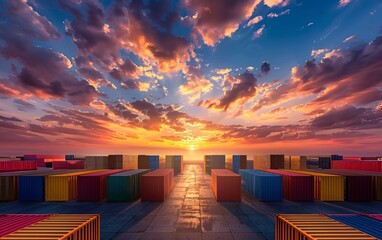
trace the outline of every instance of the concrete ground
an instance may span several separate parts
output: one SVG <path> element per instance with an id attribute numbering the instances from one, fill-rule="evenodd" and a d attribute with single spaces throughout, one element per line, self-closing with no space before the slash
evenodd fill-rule
<path id="1" fill-rule="evenodd" d="M 303 202 L 304 203 L 286 201 L 280 202 L 259 202 L 243 192 L 241 203 L 221 203 L 215 201 L 210 185 L 210 176 L 204 173 L 202 165 L 185 165 L 184 172 L 175 178 L 175 186 L 169 198 L 163 203 L 143 203 L 139 200 L 133 203 L 83 202 L 72 201 L 68 202 L 0 202 L 0 213 L 60 213 L 64 214 L 77 213 L 101 213 L 101 240 L 111 239 L 118 240 L 126 239 L 131 240 L 139 239 L 150 240 L 159 240 L 188 239 L 192 240 L 203 239 L 237 240 L 256 239 L 274 239 L 274 215 L 278 213 L 296 213 L 300 214 L 309 213 L 382 213 L 382 202 Z"/>

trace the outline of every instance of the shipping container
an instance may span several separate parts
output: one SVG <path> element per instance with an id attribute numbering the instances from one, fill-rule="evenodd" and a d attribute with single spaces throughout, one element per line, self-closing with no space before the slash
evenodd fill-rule
<path id="1" fill-rule="evenodd" d="M 85 160 L 86 158 L 86 156 L 84 155 L 65 155 L 65 160 Z"/>
<path id="2" fill-rule="evenodd" d="M 139 169 L 137 170 L 131 170 L 118 173 L 111 175 L 107 176 L 107 201 L 133 201 L 137 200 L 140 196 L 141 184 L 141 176 L 149 172 L 149 169 Z"/>
<path id="3" fill-rule="evenodd" d="M 166 169 L 166 155 L 159 155 L 159 169 Z"/>
<path id="4" fill-rule="evenodd" d="M 375 161 L 371 160 L 364 160 L 360 161 L 354 160 L 343 160 L 341 161 L 332 161 L 332 169 L 346 169 L 362 171 L 382 172 L 382 161 L 376 160 Z"/>
<path id="5" fill-rule="evenodd" d="M 0 238 L 7 235 L 12 233 L 18 230 L 45 219 L 51 215 L 45 214 L 0 214 Z"/>
<path id="6" fill-rule="evenodd" d="M 247 160 L 247 169 L 253 169 L 253 160 Z"/>
<path id="7" fill-rule="evenodd" d="M 254 169 L 284 169 L 284 155 L 278 154 L 272 154 L 270 155 L 254 155 L 254 160 L 253 158 L 254 164 Z"/>
<path id="8" fill-rule="evenodd" d="M 319 168 L 324 169 L 330 169 L 331 167 L 331 161 L 330 157 L 319 157 Z"/>
<path id="9" fill-rule="evenodd" d="M 265 171 L 282 176 L 283 192 L 283 197 L 288 200 L 293 201 L 313 201 L 314 197 L 314 180 L 313 176 L 309 175 L 279 170 L 268 169 L 263 171 Z"/>
<path id="10" fill-rule="evenodd" d="M 106 168 L 111 169 L 123 169 L 123 161 L 124 155 L 109 155 L 108 158 L 108 167 Z"/>
<path id="11" fill-rule="evenodd" d="M 37 165 L 35 161 L 27 161 L 15 160 L 5 161 L 1 160 L 0 163 L 0 172 L 14 171 L 27 170 L 33 170 L 37 169 Z"/>
<path id="12" fill-rule="evenodd" d="M 2 238 L 6 240 L 20 240 L 24 239 L 55 240 L 59 239 L 62 240 L 100 240 L 100 219 L 99 215 L 89 214 L 58 214 L 56 215 L 52 215 L 46 218 L 27 227 L 25 227 Z"/>
<path id="13" fill-rule="evenodd" d="M 74 172 L 78 172 L 81 170 L 70 170 L 64 169 L 66 170 L 50 170 L 41 172 L 34 173 L 30 173 L 19 176 L 18 187 L 19 196 L 18 197 L 19 201 L 45 201 L 45 177 L 49 175 L 53 175 Z"/>
<path id="14" fill-rule="evenodd" d="M 183 156 L 181 155 L 166 155 L 165 158 L 165 168 L 168 169 L 174 169 L 174 175 L 176 176 L 182 172 L 183 170 L 183 164 L 184 166 L 183 160 Z"/>
<path id="15" fill-rule="evenodd" d="M 232 158 L 232 162 L 233 168 L 232 166 L 232 171 L 236 173 L 239 173 L 239 169 L 247 169 L 247 156 L 245 155 L 233 155 Z"/>
<path id="16" fill-rule="evenodd" d="M 360 161 L 361 159 L 361 157 L 351 157 L 345 156 L 347 157 L 343 157 L 343 160 L 348 161 Z"/>
<path id="17" fill-rule="evenodd" d="M 102 170 L 90 170 L 86 171 L 83 171 L 71 173 L 54 175 L 50 175 L 45 177 L 45 201 L 67 201 L 72 200 L 77 198 L 77 184 L 78 176 L 85 174 L 101 171 Z"/>
<path id="18" fill-rule="evenodd" d="M 233 161 L 232 157 L 234 156 L 231 155 L 226 155 L 225 158 L 225 169 L 232 171 L 233 171 Z"/>
<path id="19" fill-rule="evenodd" d="M 88 169 L 108 169 L 108 156 L 86 156 L 85 161 L 85 168 Z"/>
<path id="20" fill-rule="evenodd" d="M 359 230 L 353 228 L 347 225 L 330 218 L 327 216 L 319 214 L 277 214 L 275 217 L 275 239 L 278 240 L 331 240 L 338 239 L 348 240 L 352 239 L 363 240 L 375 240 L 377 239 Z"/>
<path id="21" fill-rule="evenodd" d="M 138 169 L 138 155 L 123 155 L 122 162 L 122 168 L 125 169 Z"/>
<path id="22" fill-rule="evenodd" d="M 359 230 L 372 236 L 378 239 L 382 239 L 382 222 L 376 219 L 370 218 L 365 216 L 352 214 L 328 214 L 329 217 L 335 220 L 345 224 L 349 226 Z"/>
<path id="23" fill-rule="evenodd" d="M 373 201 L 373 181 L 372 176 L 367 176 L 362 174 L 352 173 L 345 170 L 322 170 L 318 172 L 331 174 L 340 175 L 344 177 L 345 191 L 345 200 L 352 201 Z M 317 169 L 313 171 L 318 171 Z"/>
<path id="24" fill-rule="evenodd" d="M 332 154 L 330 158 L 332 159 L 330 160 L 343 160 L 343 156 L 341 155 L 334 154 L 333 155 Z"/>
<path id="25" fill-rule="evenodd" d="M 309 171 L 297 170 L 287 170 L 290 171 L 314 176 L 314 198 L 318 200 L 325 201 L 344 201 L 344 191 L 345 193 L 344 177 L 339 175 L 327 174 Z"/>
<path id="26" fill-rule="evenodd" d="M 164 202 L 169 195 L 174 186 L 174 169 L 159 169 L 161 170 L 156 170 L 149 173 L 143 175 L 141 179 L 141 202 Z"/>
<path id="27" fill-rule="evenodd" d="M 378 157 L 361 157 L 361 160 L 378 160 Z"/>
<path id="28" fill-rule="evenodd" d="M 377 220 L 382 221 L 382 214 L 365 214 L 363 215 Z"/>
<path id="29" fill-rule="evenodd" d="M 241 202 L 241 179 L 240 175 L 233 172 L 229 170 L 223 169 L 211 169 L 211 185 L 215 198 L 219 202 Z"/>
<path id="30" fill-rule="evenodd" d="M 242 179 L 241 184 L 242 189 L 260 201 L 282 201 L 282 176 L 258 170 L 251 170 L 247 169 L 245 170 L 239 170 L 239 173 Z"/>
<path id="31" fill-rule="evenodd" d="M 138 169 L 150 169 L 150 171 L 154 171 L 159 169 L 159 155 L 138 155 Z"/>
<path id="32" fill-rule="evenodd" d="M 65 160 L 65 155 L 24 155 L 24 160 L 29 160 L 46 159 L 50 159 Z"/>
<path id="33" fill-rule="evenodd" d="M 225 155 L 205 155 L 204 158 L 204 171 L 208 174 L 210 175 L 212 169 L 225 169 Z"/>
<path id="34" fill-rule="evenodd" d="M 290 169 L 307 169 L 307 157 L 305 156 L 290 156 Z"/>
<path id="35" fill-rule="evenodd" d="M 284 159 L 284 169 L 291 169 L 291 156 L 286 156 L 285 154 Z"/>
<path id="36" fill-rule="evenodd" d="M 18 188 L 19 176 L 34 173 L 46 172 L 48 170 L 28 170 L 30 171 L 26 171 L 10 172 L 0 173 L 0 201 L 14 201 L 18 199 Z"/>
<path id="37" fill-rule="evenodd" d="M 101 201 L 106 199 L 107 191 L 107 177 L 110 175 L 125 171 L 121 169 L 116 169 L 112 170 L 109 170 L 86 174 L 78 176 L 77 181 L 77 199 L 80 201 Z"/>
<path id="38" fill-rule="evenodd" d="M 85 167 L 85 161 L 83 160 L 70 160 L 66 161 L 58 161 L 52 162 L 52 168 L 53 170 L 58 169 L 84 169 Z"/>

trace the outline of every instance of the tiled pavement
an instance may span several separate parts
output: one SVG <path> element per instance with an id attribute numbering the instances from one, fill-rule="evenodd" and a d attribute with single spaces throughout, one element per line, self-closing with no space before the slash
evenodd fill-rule
<path id="1" fill-rule="evenodd" d="M 167 200 L 163 203 L 141 203 L 139 200 L 133 203 L 83 202 L 72 201 L 63 203 L 49 202 L 32 203 L 14 202 L 0 202 L 0 213 L 101 213 L 101 239 L 111 239 L 120 240 L 124 239 L 133 240 L 137 239 L 154 240 L 191 239 L 189 240 L 210 239 L 230 240 L 237 239 L 274 239 L 274 214 L 279 213 L 354 213 L 358 212 L 373 213 L 382 213 L 382 202 L 357 203 L 349 202 L 338 202 L 328 203 L 316 201 L 312 202 L 298 203 L 288 201 L 278 202 L 260 202 L 250 197 L 246 193 L 242 193 L 242 203 L 220 203 L 215 201 L 210 185 L 210 176 L 204 173 L 201 165 L 185 165 L 184 172 L 175 178 L 175 186 Z"/>

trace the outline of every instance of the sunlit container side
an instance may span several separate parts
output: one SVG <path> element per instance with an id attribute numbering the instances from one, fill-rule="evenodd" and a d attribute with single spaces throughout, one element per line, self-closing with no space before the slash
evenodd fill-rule
<path id="1" fill-rule="evenodd" d="M 382 222 L 376 219 L 370 218 L 366 216 L 351 214 L 328 214 L 329 217 L 335 220 L 366 233 L 378 239 L 382 239 Z"/>
<path id="2" fill-rule="evenodd" d="M 26 171 L 8 172 L 0 173 L 0 201 L 14 201 L 18 199 L 18 188 L 19 176 L 28 174 L 33 173 L 45 172 L 48 170 L 28 170 L 30 171 Z"/>
<path id="3" fill-rule="evenodd" d="M 233 166 L 232 171 L 236 173 L 239 173 L 239 169 L 247 169 L 247 156 L 245 155 L 233 155 L 232 158 L 232 164 Z"/>
<path id="4" fill-rule="evenodd" d="M 363 175 L 363 174 L 352 173 L 348 171 L 344 170 L 332 170 L 326 169 L 324 170 L 313 170 L 318 172 L 330 174 L 340 175 L 344 177 L 345 191 L 345 200 L 352 201 L 373 201 L 373 180 L 372 176 Z"/>
<path id="5" fill-rule="evenodd" d="M 24 175 L 19 176 L 18 187 L 19 196 L 18 197 L 19 201 L 45 201 L 45 176 L 61 174 L 66 173 L 77 172 L 81 170 L 72 170 L 62 169 L 60 170 L 46 170 L 42 172 L 33 173 L 29 173 Z"/>
<path id="6" fill-rule="evenodd" d="M 282 183 L 283 185 L 283 197 L 288 200 L 293 201 L 313 201 L 314 197 L 314 180 L 313 176 L 309 175 L 291 172 L 280 170 L 267 169 L 267 170 L 264 169 L 263 171 L 269 172 L 274 174 L 281 175 L 283 179 Z"/>
<path id="7" fill-rule="evenodd" d="M 341 161 L 332 161 L 332 169 L 346 169 L 362 171 L 382 172 L 382 161 L 378 160 L 372 161 L 374 160 L 358 160 L 360 161 L 354 160 L 343 160 Z"/>
<path id="8" fill-rule="evenodd" d="M 232 172 L 232 171 L 224 169 L 211 169 L 211 185 L 215 198 L 219 202 L 241 202 L 241 179 L 240 175 Z"/>
<path id="9" fill-rule="evenodd" d="M 337 175 L 320 173 L 311 171 L 295 170 L 287 170 L 290 171 L 314 176 L 314 198 L 318 200 L 325 201 L 344 201 L 344 177 Z"/>
<path id="10" fill-rule="evenodd" d="M 52 215 L 42 220 L 27 227 L 21 229 L 2 238 L 8 240 L 34 239 L 55 240 L 59 239 L 62 240 L 100 240 L 100 219 L 99 215 L 87 214 L 59 214 L 57 215 Z"/>
<path id="11" fill-rule="evenodd" d="M 232 171 L 233 171 L 233 159 L 232 157 L 234 156 L 230 155 L 226 155 L 225 158 L 225 169 Z"/>
<path id="12" fill-rule="evenodd" d="M 159 155 L 159 169 L 166 169 L 166 155 L 161 155 L 163 154 Z"/>
<path id="13" fill-rule="evenodd" d="M 285 155 L 284 158 L 284 169 L 291 169 L 291 156 L 289 156 Z"/>
<path id="14" fill-rule="evenodd" d="M 138 155 L 123 155 L 122 164 L 122 168 L 125 169 L 138 169 Z"/>
<path id="15" fill-rule="evenodd" d="M 143 175 L 141 179 L 141 202 L 164 202 L 169 195 L 174 186 L 174 169 L 160 169 Z"/>
<path id="16" fill-rule="evenodd" d="M 150 171 L 154 171 L 158 169 L 159 169 L 159 155 L 138 155 L 138 169 L 150 169 Z"/>
<path id="17" fill-rule="evenodd" d="M 72 200 L 77 198 L 77 184 L 78 176 L 81 175 L 99 171 L 102 170 L 91 170 L 87 171 L 84 171 L 72 173 L 54 175 L 46 176 L 45 179 L 45 201 L 67 201 Z"/>
<path id="18" fill-rule="evenodd" d="M 278 154 L 272 154 L 270 155 L 254 155 L 254 160 L 253 158 L 254 164 L 254 169 L 284 169 L 284 155 Z"/>
<path id="19" fill-rule="evenodd" d="M 354 239 L 361 240 L 376 240 L 377 238 L 371 236 L 361 231 L 323 215 L 319 214 L 277 214 L 275 217 L 275 240 L 328 240 L 341 239 L 346 240 Z"/>
<path id="20" fill-rule="evenodd" d="M 85 161 L 85 168 L 88 169 L 108 169 L 108 156 L 86 156 Z"/>
<path id="21" fill-rule="evenodd" d="M 149 173 L 149 169 L 140 169 L 136 170 L 131 170 L 118 173 L 111 175 L 107 176 L 107 201 L 134 201 L 138 199 L 141 195 L 140 191 L 141 187 L 141 178 L 143 174 Z"/>
<path id="22" fill-rule="evenodd" d="M 248 169 L 244 170 L 240 169 L 239 173 L 242 179 L 241 185 L 243 190 L 247 192 L 251 195 L 256 198 L 260 201 L 282 201 L 282 176 L 258 170 L 250 170 Z"/>
<path id="23" fill-rule="evenodd" d="M 307 169 L 307 157 L 305 156 L 290 156 L 290 169 Z"/>
<path id="24" fill-rule="evenodd" d="M 58 169 L 83 169 L 85 168 L 85 164 L 84 160 L 70 160 L 66 161 L 58 161 L 52 162 L 52 168 L 53 170 Z"/>
<path id="25" fill-rule="evenodd" d="M 247 169 L 253 169 L 253 160 L 247 160 Z"/>
<path id="26" fill-rule="evenodd" d="M 208 174 L 210 175 L 211 173 L 211 169 L 225 169 L 225 155 L 205 155 L 204 158 L 204 171 Z"/>
<path id="27" fill-rule="evenodd" d="M 174 175 L 176 176 L 182 172 L 183 168 L 183 155 L 166 155 L 165 158 L 165 168 L 168 169 L 174 169 Z"/>
<path id="28" fill-rule="evenodd" d="M 91 173 L 86 174 L 78 176 L 77 182 L 78 186 L 77 191 L 77 197 L 78 201 L 101 201 L 106 199 L 107 191 L 107 177 L 110 175 L 125 171 L 121 169 L 115 169 L 109 170 L 99 172 Z"/>
<path id="29" fill-rule="evenodd" d="M 0 238 L 7 235 L 12 233 L 18 230 L 29 226 L 35 223 L 45 219 L 51 215 L 47 214 L 0 214 Z"/>
<path id="30" fill-rule="evenodd" d="M 0 172 L 16 171 L 27 170 L 35 170 L 37 167 L 37 165 L 35 161 L 29 161 L 11 160 L 4 160 L 6 161 L 1 160 L 0 163 Z"/>

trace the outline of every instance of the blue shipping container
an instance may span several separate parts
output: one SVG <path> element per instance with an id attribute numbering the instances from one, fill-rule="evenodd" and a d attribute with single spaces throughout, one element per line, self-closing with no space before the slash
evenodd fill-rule
<path id="1" fill-rule="evenodd" d="M 19 201 L 44 201 L 45 199 L 45 176 L 19 176 Z"/>
<path id="2" fill-rule="evenodd" d="M 239 170 L 239 174 L 241 175 L 242 181 L 242 189 L 246 191 L 254 197 L 261 201 L 282 201 L 282 176 L 261 171 L 257 170 L 252 170 L 249 169 L 245 170 Z"/>
<path id="3" fill-rule="evenodd" d="M 159 156 L 157 155 L 150 155 L 149 157 L 150 171 L 158 170 L 159 168 Z"/>
<path id="4" fill-rule="evenodd" d="M 375 237 L 379 239 L 382 239 L 382 221 L 359 215 L 327 215 L 331 218 L 366 233 Z"/>

